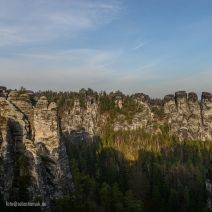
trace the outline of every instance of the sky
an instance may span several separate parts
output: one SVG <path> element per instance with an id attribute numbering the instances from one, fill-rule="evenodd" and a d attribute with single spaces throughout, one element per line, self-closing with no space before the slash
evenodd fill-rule
<path id="1" fill-rule="evenodd" d="M 203 91 L 212 92 L 212 0 L 206 0 L 88 0 L 0 0 L 0 84 L 12 88 L 18 88 L 22 86 L 34 90 L 68 90 L 77 91 L 81 88 L 91 88 L 98 91 L 104 90 L 109 91 L 120 90 L 127 94 L 142 92 L 154 97 L 162 97 L 167 94 L 180 90 L 193 91 L 199 94 Z"/>

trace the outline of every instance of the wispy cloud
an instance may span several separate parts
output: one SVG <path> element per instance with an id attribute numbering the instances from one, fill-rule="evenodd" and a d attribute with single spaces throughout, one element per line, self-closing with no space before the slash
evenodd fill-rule
<path id="1" fill-rule="evenodd" d="M 0 47 L 2 46 L 15 45 L 26 42 L 27 40 L 27 38 L 23 35 L 21 35 L 20 30 L 15 27 L 0 27 Z"/>
<path id="2" fill-rule="evenodd" d="M 140 42 L 132 49 L 135 50 L 142 48 L 145 44 L 144 42 Z"/>
<path id="3" fill-rule="evenodd" d="M 79 32 L 101 26 L 109 23 L 116 18 L 120 11 L 121 7 L 119 1 L 108 1 L 104 4 L 103 1 L 89 1 L 81 0 L 77 1 L 67 0 L 59 1 L 53 0 L 39 0 L 35 1 L 31 0 L 26 1 L 20 0 L 8 1 L 4 0 L 0 0 L 0 46 L 9 45 L 13 45 L 36 42 L 53 40 L 57 38 L 62 38 L 66 37 L 70 38 L 77 35 Z"/>
<path id="4" fill-rule="evenodd" d="M 108 66 L 109 65 L 119 58 L 123 51 L 119 50 L 114 51 L 109 51 L 97 49 L 69 49 L 71 50 L 53 51 L 49 52 L 25 53 L 21 53 L 15 54 L 15 57 L 19 59 L 20 60 L 29 60 L 34 62 L 39 61 L 50 65 L 52 64 L 56 64 L 57 66 L 64 65 L 68 66 L 70 69 L 73 68 L 83 68 L 81 67 L 88 68 L 95 68 L 99 67 L 99 68 Z"/>
<path id="5" fill-rule="evenodd" d="M 59 90 L 72 89 L 76 90 L 82 87 L 92 87 L 96 89 L 107 89 L 108 85 L 114 86 L 116 79 L 120 79 L 117 76 L 109 67 L 116 59 L 120 57 L 122 51 L 109 51 L 94 49 L 73 49 L 69 50 L 52 52 L 42 52 L 23 54 L 18 54 L 11 58 L 0 58 L 1 70 L 1 82 L 13 88 L 23 85 L 31 89 L 52 89 Z"/>

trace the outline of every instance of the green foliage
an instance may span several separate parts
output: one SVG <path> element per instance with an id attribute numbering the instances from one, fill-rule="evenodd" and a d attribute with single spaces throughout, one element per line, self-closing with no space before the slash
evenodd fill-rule
<path id="1" fill-rule="evenodd" d="M 135 198 L 135 197 L 132 191 L 130 190 L 126 192 L 124 199 L 124 207 L 126 212 L 140 212 L 144 211 L 142 201 Z"/>
<path id="2" fill-rule="evenodd" d="M 107 96 L 106 92 L 103 92 L 99 99 L 100 114 L 101 113 L 102 113 L 114 110 L 115 108 L 115 104 L 113 98 L 111 98 L 108 94 Z"/>
<path id="3" fill-rule="evenodd" d="M 163 119 L 165 116 L 164 110 L 163 106 L 157 106 L 159 105 L 151 107 L 151 112 L 154 113 L 155 116 L 159 119 Z"/>
<path id="4" fill-rule="evenodd" d="M 209 162 L 212 149 L 212 142 L 188 141 L 180 143 L 176 142 L 174 138 L 169 136 L 167 126 L 161 127 L 162 134 L 156 135 L 151 135 L 143 130 L 139 130 L 131 132 L 115 132 L 108 126 L 102 134 L 100 138 L 97 142 L 83 142 L 74 143 L 69 140 L 66 141 L 67 151 L 69 156 L 75 188 L 74 201 L 72 196 L 68 200 L 62 200 L 61 205 L 65 204 L 72 205 L 75 211 L 158 211 L 206 211 L 205 175 Z M 135 158 L 132 161 L 127 158 Z"/>
<path id="5" fill-rule="evenodd" d="M 103 207 L 108 211 L 111 207 L 111 195 L 112 191 L 111 190 L 111 186 L 105 182 L 104 182 L 101 187 L 100 190 L 100 202 Z"/>

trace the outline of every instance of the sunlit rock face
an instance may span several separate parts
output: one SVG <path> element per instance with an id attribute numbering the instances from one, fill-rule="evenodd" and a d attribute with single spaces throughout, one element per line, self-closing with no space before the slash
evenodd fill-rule
<path id="1" fill-rule="evenodd" d="M 203 92 L 202 95 L 201 101 L 202 113 L 203 131 L 203 138 L 205 138 L 209 140 L 212 139 L 212 94 L 207 92 Z"/>
<path id="2" fill-rule="evenodd" d="M 124 130 L 134 130 L 141 129 L 143 128 L 147 130 L 151 130 L 153 118 L 153 115 L 150 109 L 149 104 L 149 97 L 146 95 L 142 93 L 138 93 L 131 96 L 137 107 L 137 109 L 138 111 L 134 113 L 130 120 L 127 120 L 125 116 L 123 115 L 118 116 L 115 121 L 114 125 L 114 129 L 115 131 Z M 120 111 L 122 109 L 125 103 L 126 102 L 122 101 L 121 107 L 119 107 Z"/>
<path id="3" fill-rule="evenodd" d="M 16 184 L 17 179 L 23 177 L 28 178 L 26 188 L 27 194 L 30 200 L 42 199 L 49 203 L 53 200 L 67 194 L 72 191 L 73 185 L 65 147 L 60 138 L 58 123 L 57 107 L 55 103 L 49 104 L 45 97 L 41 97 L 35 105 L 35 101 L 33 92 L 27 91 L 24 93 L 20 93 L 16 91 L 4 91 L 5 95 L 1 95 L 0 100 L 0 168 L 1 172 L 0 179 L 0 192 L 4 199 L 5 200 L 17 200 L 20 191 Z M 21 166 L 20 161 L 25 161 Z"/>
<path id="4" fill-rule="evenodd" d="M 47 101 L 46 97 L 41 97 L 38 101 L 34 109 L 34 120 L 35 138 L 35 142 L 36 144 L 40 144 L 40 143 L 44 144 L 46 149 L 48 152 L 52 153 L 54 149 L 59 147 L 58 123 L 57 116 L 56 106 L 52 107 L 53 102 L 49 105 L 48 101 Z"/>
<path id="5" fill-rule="evenodd" d="M 79 130 L 83 128 L 87 132 L 92 136 L 98 133 L 98 124 L 99 118 L 98 103 L 95 98 L 91 97 L 87 97 L 86 101 L 85 102 L 85 107 L 80 107 L 80 104 L 79 99 L 75 99 L 73 108 L 68 109 L 70 110 L 65 111 L 62 117 L 61 123 L 62 131 L 65 132 L 69 133 L 74 130 Z"/>
<path id="6" fill-rule="evenodd" d="M 195 138 L 202 139 L 202 131 L 201 126 L 202 128 L 201 108 L 201 105 L 199 104 L 197 95 L 194 93 L 192 92 L 188 94 L 188 108 L 189 112 L 188 123 L 188 127 L 190 135 L 190 138 L 195 139 Z"/>
<path id="7" fill-rule="evenodd" d="M 165 96 L 164 101 L 164 111 L 166 115 L 169 128 L 171 134 L 176 135 L 181 141 L 186 139 L 199 140 L 212 140 L 211 128 L 212 130 L 211 121 L 211 116 L 212 112 L 211 111 L 211 94 L 203 91 L 201 101 L 200 103 L 196 94 L 192 92 L 187 94 L 185 91 L 180 91 L 175 93 L 175 95 L 169 95 Z"/>
<path id="8" fill-rule="evenodd" d="M 122 109 L 123 107 L 123 100 L 121 96 L 116 96 L 115 100 L 115 104 L 117 108 Z"/>
<path id="9" fill-rule="evenodd" d="M 172 95 L 165 96 L 163 109 L 165 114 L 165 119 L 159 120 L 154 117 L 154 113 L 151 111 L 150 98 L 146 95 L 142 93 L 138 93 L 131 96 L 131 97 L 136 105 L 134 111 L 130 117 L 121 112 L 125 109 L 125 97 L 120 91 L 112 94 L 114 101 L 115 108 L 119 111 L 111 124 L 111 126 L 115 131 L 144 129 L 152 133 L 160 132 L 160 130 L 154 128 L 153 126 L 164 125 L 168 125 L 170 135 L 174 135 L 181 141 L 188 139 L 197 140 L 209 140 L 212 138 L 211 133 L 211 94 L 209 93 L 203 92 L 201 101 L 198 101 L 197 95 L 193 92 L 187 93 L 184 91 L 179 91 Z M 70 133 L 70 132 L 83 129 L 92 136 L 94 135 L 98 135 L 100 128 L 106 126 L 108 119 L 107 114 L 99 114 L 99 101 L 92 97 L 86 97 L 84 107 L 80 106 L 80 100 L 75 98 L 73 107 L 65 111 L 61 119 L 61 123 L 62 131 Z"/>
<path id="10" fill-rule="evenodd" d="M 70 170 L 68 163 L 68 160 L 64 144 L 60 139 L 59 129 L 58 124 L 58 118 L 57 107 L 55 103 L 53 102 L 49 104 L 46 97 L 41 97 L 38 101 L 35 107 L 34 112 L 34 122 L 35 136 L 34 141 L 36 145 L 39 154 L 41 158 L 41 165 L 44 172 L 46 173 L 44 177 L 44 181 L 48 182 L 46 186 L 46 194 L 52 196 L 52 198 L 58 198 L 62 196 L 71 192 L 72 186 L 72 182 Z"/>

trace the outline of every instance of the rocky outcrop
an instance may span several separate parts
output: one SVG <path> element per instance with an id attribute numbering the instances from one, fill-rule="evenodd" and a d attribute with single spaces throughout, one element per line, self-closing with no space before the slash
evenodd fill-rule
<path id="1" fill-rule="evenodd" d="M 8 93 L 7 92 L 7 88 L 4 86 L 0 86 L 0 97 L 6 97 Z"/>
<path id="2" fill-rule="evenodd" d="M 122 96 L 116 96 L 115 101 L 115 103 L 116 107 L 120 109 L 120 111 L 123 107 L 123 100 Z"/>
<path id="3" fill-rule="evenodd" d="M 198 100 L 198 96 L 193 92 L 187 93 L 184 91 L 179 91 L 172 95 L 165 96 L 163 109 L 166 117 L 158 120 L 151 108 L 149 96 L 142 93 L 135 94 L 130 97 L 125 96 L 120 92 L 116 92 L 109 95 L 114 102 L 115 108 L 114 110 L 118 111 L 111 124 L 111 125 L 115 131 L 126 130 L 135 130 L 143 128 L 152 133 L 160 133 L 159 125 L 168 125 L 170 135 L 174 135 L 181 141 L 186 139 L 199 140 L 212 140 L 211 128 L 212 130 L 211 122 L 212 124 L 211 117 L 212 112 L 211 109 L 211 94 L 206 92 L 202 93 L 201 101 Z M 99 134 L 100 128 L 106 126 L 109 119 L 108 114 L 99 114 L 99 102 L 94 98 L 87 96 L 85 100 L 85 107 L 80 106 L 80 100 L 75 98 L 73 107 L 65 110 L 61 119 L 61 123 L 62 131 L 68 133 L 83 129 L 92 136 Z M 133 111 L 124 112 L 126 104 L 129 104 L 129 98 L 134 101 Z"/>
<path id="4" fill-rule="evenodd" d="M 210 140 L 212 139 L 212 94 L 207 92 L 203 92 L 202 95 L 201 102 L 201 106 L 202 114 L 201 112 L 202 117 L 203 131 L 203 138 Z"/>
<path id="5" fill-rule="evenodd" d="M 212 128 L 211 124 L 212 120 L 211 116 L 212 114 L 211 104 L 212 99 L 210 93 L 203 92 L 201 102 L 199 102 L 196 94 L 192 92 L 187 94 L 185 91 L 180 91 L 175 93 L 175 95 L 169 95 L 165 96 L 164 101 L 164 111 L 166 115 L 170 134 L 175 135 L 182 141 L 186 139 L 199 140 L 208 140 L 212 139 L 212 134 L 211 132 Z"/>
<path id="6" fill-rule="evenodd" d="M 27 150 L 25 149 L 24 142 L 29 139 L 30 132 L 29 128 L 29 124 L 28 120 L 24 118 L 24 114 L 23 114 L 11 103 L 4 97 L 0 97 L 0 109 L 1 125 L 1 129 L 2 141 L 0 145 L 1 151 L 0 150 L 1 164 L 1 169 L 3 169 L 3 174 L 1 184 L 1 193 L 5 199 L 11 198 L 11 193 L 14 186 L 14 182 L 17 177 L 17 160 L 21 154 L 27 154 Z"/>
<path id="7" fill-rule="evenodd" d="M 34 93 L 28 91 L 24 93 L 20 93 L 16 91 L 4 92 L 9 94 L 0 96 L 0 182 L 0 192 L 4 200 L 17 200 L 19 196 L 23 195 L 23 188 L 20 188 L 19 182 L 22 177 L 26 181 L 24 190 L 29 200 L 43 199 L 47 204 L 47 211 L 52 201 L 70 193 L 73 189 L 73 184 L 69 165 L 65 147 L 60 135 L 57 107 L 55 103 L 49 103 L 45 97 L 41 97 L 35 105 Z"/>
<path id="8" fill-rule="evenodd" d="M 151 130 L 152 129 L 153 119 L 153 114 L 149 106 L 149 97 L 146 95 L 142 93 L 137 93 L 131 97 L 135 103 L 137 112 L 133 114 L 133 116 L 129 119 L 131 120 L 127 120 L 126 116 L 121 114 L 116 119 L 114 123 L 114 129 L 115 131 L 124 130 L 135 130 L 143 128 L 147 130 Z M 124 102 L 122 102 L 121 107 L 119 105 L 119 109 L 121 110 L 124 104 Z"/>
<path id="9" fill-rule="evenodd" d="M 34 125 L 35 135 L 34 142 L 37 148 L 38 155 L 40 156 L 40 161 L 41 171 L 45 173 L 45 176 L 42 175 L 44 184 L 46 188 L 45 189 L 46 195 L 53 199 L 57 199 L 65 194 L 69 194 L 72 190 L 73 186 L 72 184 L 72 180 L 67 156 L 64 144 L 60 139 L 58 123 L 57 107 L 55 103 L 53 102 L 49 104 L 46 97 L 41 97 L 38 101 L 35 107 L 34 112 Z"/>
<path id="10" fill-rule="evenodd" d="M 83 129 L 88 132 L 91 136 L 97 134 L 99 129 L 98 124 L 99 119 L 98 102 L 92 97 L 87 96 L 85 104 L 85 108 L 80 106 L 80 104 L 79 99 L 75 99 L 73 108 L 71 108 L 65 111 L 62 117 L 61 122 L 62 131 L 65 133 L 70 133 L 71 131 Z"/>

